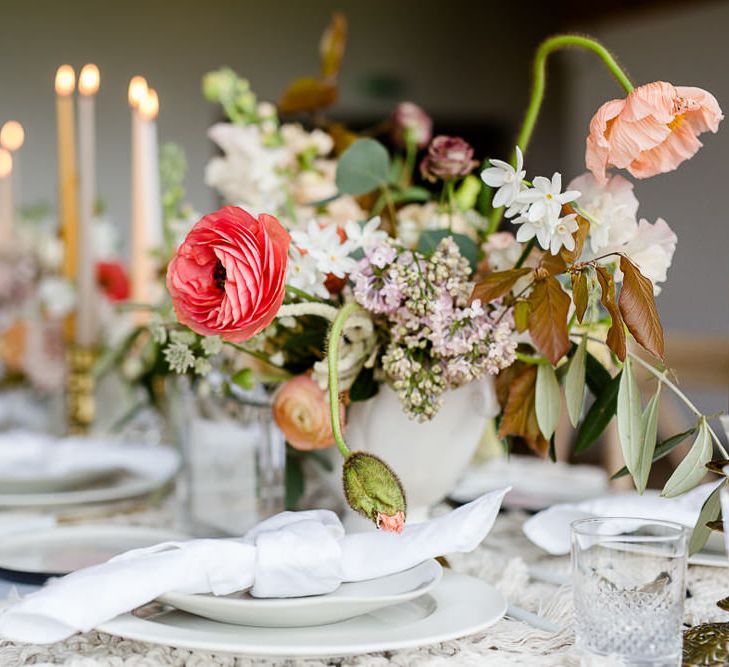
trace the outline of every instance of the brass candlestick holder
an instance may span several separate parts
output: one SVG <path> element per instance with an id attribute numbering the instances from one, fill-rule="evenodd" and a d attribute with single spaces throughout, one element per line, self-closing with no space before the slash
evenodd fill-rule
<path id="1" fill-rule="evenodd" d="M 94 367 L 96 359 L 96 349 L 72 344 L 68 351 L 68 364 L 66 390 L 67 428 L 69 434 L 82 435 L 87 433 L 94 421 L 96 412 Z"/>

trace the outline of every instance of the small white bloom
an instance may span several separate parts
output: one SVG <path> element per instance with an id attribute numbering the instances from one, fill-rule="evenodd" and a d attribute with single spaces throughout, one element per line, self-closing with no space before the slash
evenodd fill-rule
<path id="1" fill-rule="evenodd" d="M 575 247 L 575 242 L 573 234 L 578 228 L 578 224 L 576 220 L 576 214 L 570 214 L 559 219 L 551 232 L 550 247 L 550 251 L 552 255 L 557 255 L 562 246 L 571 252 Z"/>
<path id="2" fill-rule="evenodd" d="M 318 296 L 325 299 L 329 297 L 329 293 L 324 284 L 325 280 L 325 276 L 317 269 L 317 262 L 311 254 L 302 255 L 299 251 L 294 249 L 292 252 L 288 266 L 287 283 L 311 295 Z"/>
<path id="3" fill-rule="evenodd" d="M 53 318 L 60 318 L 70 313 L 73 309 L 76 303 L 76 294 L 73 285 L 67 280 L 63 278 L 50 276 L 42 279 L 38 286 L 38 296 L 44 310 Z"/>
<path id="4" fill-rule="evenodd" d="M 523 191 L 517 197 L 517 203 L 529 204 L 528 217 L 531 222 L 536 222 L 545 218 L 550 224 L 554 224 L 558 220 L 563 205 L 580 197 L 580 191 L 571 190 L 561 193 L 562 181 L 560 172 L 555 172 L 551 180 L 541 176 L 535 177 L 533 181 L 533 187 Z"/>
<path id="5" fill-rule="evenodd" d="M 379 229 L 381 223 L 380 216 L 375 216 L 364 224 L 354 221 L 350 221 L 346 223 L 345 230 L 348 240 L 354 248 L 361 248 L 366 251 L 374 247 L 386 239 L 388 235 L 384 230 Z"/>
<path id="6" fill-rule="evenodd" d="M 515 167 L 503 161 L 494 159 L 488 161 L 493 166 L 482 171 L 481 178 L 488 186 L 497 188 L 492 201 L 492 207 L 497 208 L 504 206 L 511 206 L 522 190 L 522 182 L 525 177 L 526 173 L 523 169 L 523 154 L 517 145 L 516 150 L 517 162 Z"/>
<path id="7" fill-rule="evenodd" d="M 281 351 L 277 351 L 269 357 L 269 362 L 275 366 L 281 366 L 285 363 L 285 359 L 283 354 Z"/>
<path id="8" fill-rule="evenodd" d="M 356 261 L 349 257 L 354 245 L 347 241 L 343 242 L 339 236 L 338 229 L 334 226 L 326 226 L 322 228 L 315 220 L 310 220 L 306 231 L 295 231 L 291 234 L 294 242 L 298 247 L 310 254 L 316 261 L 316 265 L 319 271 L 324 274 L 331 274 L 341 279 L 356 268 Z"/>
<path id="9" fill-rule="evenodd" d="M 209 356 L 216 355 L 222 350 L 223 344 L 222 338 L 219 336 L 204 336 L 201 341 L 201 346 L 205 354 Z"/>
<path id="10" fill-rule="evenodd" d="M 516 240 L 520 243 L 528 241 L 536 237 L 539 244 L 543 249 L 548 249 L 550 245 L 552 228 L 546 217 L 532 222 L 526 215 L 522 215 L 511 222 L 520 226 L 516 234 Z"/>

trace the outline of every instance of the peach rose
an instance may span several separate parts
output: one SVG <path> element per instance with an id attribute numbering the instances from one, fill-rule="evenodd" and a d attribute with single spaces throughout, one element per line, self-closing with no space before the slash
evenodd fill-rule
<path id="1" fill-rule="evenodd" d="M 717 132 L 723 114 L 715 98 L 708 92 L 696 87 L 676 87 L 666 82 L 655 82 L 635 88 L 626 98 L 608 101 L 599 108 L 590 123 L 590 133 L 586 141 L 586 165 L 600 183 L 607 181 L 606 170 L 609 165 L 627 169 L 635 178 L 645 178 L 673 170 L 684 161 L 692 157 L 702 145 L 697 136 L 706 131 Z"/>
<path id="2" fill-rule="evenodd" d="M 290 236 L 275 217 L 261 213 L 258 220 L 239 207 L 228 206 L 204 217 L 193 226 L 169 265 L 167 273 L 167 285 L 178 320 L 200 335 L 219 335 L 230 342 L 242 342 L 252 337 L 271 323 L 280 307 L 284 297 Z"/>
<path id="3" fill-rule="evenodd" d="M 273 404 L 273 417 L 291 446 L 303 451 L 325 448 L 334 444 L 330 414 L 330 406 L 326 399 L 325 393 L 309 375 L 299 375 L 284 383 L 276 393 Z M 344 427 L 344 407 L 340 404 L 340 420 Z"/>

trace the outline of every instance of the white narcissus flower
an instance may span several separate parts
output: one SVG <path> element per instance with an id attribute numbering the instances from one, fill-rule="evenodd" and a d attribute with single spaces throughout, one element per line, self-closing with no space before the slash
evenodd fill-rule
<path id="1" fill-rule="evenodd" d="M 575 242 L 573 234 L 578 228 L 578 224 L 576 220 L 576 214 L 569 214 L 558 220 L 551 233 L 550 246 L 550 251 L 552 255 L 557 255 L 563 245 L 566 249 L 570 251 L 574 250 L 575 246 Z"/>
<path id="2" fill-rule="evenodd" d="M 534 221 L 529 220 L 528 216 L 522 215 L 512 221 L 515 224 L 520 225 L 516 235 L 516 240 L 521 243 L 526 242 L 535 237 L 542 248 L 547 250 L 550 246 L 552 227 L 548 220 L 544 218 Z"/>
<path id="3" fill-rule="evenodd" d="M 522 182 L 525 177 L 526 173 L 523 169 L 523 154 L 517 145 L 516 150 L 517 163 L 515 167 L 504 161 L 493 159 L 489 161 L 492 166 L 481 172 L 481 178 L 487 186 L 498 188 L 492 199 L 492 207 L 497 208 L 512 205 L 522 189 Z"/>
<path id="4" fill-rule="evenodd" d="M 563 205 L 575 200 L 580 197 L 580 192 L 576 190 L 569 190 L 563 193 L 561 192 L 562 182 L 561 174 L 555 171 L 551 180 L 541 176 L 535 177 L 533 181 L 533 187 L 523 191 L 517 196 L 516 201 L 523 204 L 529 204 L 528 218 L 531 223 L 546 219 L 549 224 L 554 225 L 559 217 Z"/>
<path id="5" fill-rule="evenodd" d="M 306 231 L 293 231 L 291 235 L 292 239 L 297 246 L 311 255 L 316 262 L 318 270 L 325 274 L 331 274 L 337 277 L 342 278 L 355 269 L 357 262 L 348 256 L 353 249 L 353 245 L 347 241 L 342 242 L 337 227 L 332 225 L 321 227 L 316 220 L 311 220 L 308 225 Z"/>
<path id="6" fill-rule="evenodd" d="M 388 236 L 386 231 L 379 229 L 381 222 L 380 216 L 375 216 L 364 224 L 354 221 L 347 222 L 345 226 L 346 237 L 353 247 L 353 249 L 360 248 L 366 251 L 372 248 L 385 240 Z"/>
<path id="7" fill-rule="evenodd" d="M 568 188 L 581 191 L 580 207 L 587 215 L 590 225 L 589 240 L 590 248 L 594 254 L 606 247 L 624 243 L 637 231 L 637 212 L 639 203 L 633 191 L 633 184 L 621 175 L 613 175 L 602 187 L 591 173 L 586 173 L 570 181 Z"/>
<path id="8" fill-rule="evenodd" d="M 301 254 L 298 250 L 293 249 L 290 256 L 287 275 L 287 284 L 297 288 L 308 294 L 325 298 L 329 298 L 329 293 L 324 284 L 325 280 L 325 276 L 317 269 L 317 262 L 311 254 Z"/>

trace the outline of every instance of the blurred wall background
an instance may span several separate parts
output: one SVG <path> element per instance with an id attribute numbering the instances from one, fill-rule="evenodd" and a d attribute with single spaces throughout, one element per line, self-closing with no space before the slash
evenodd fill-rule
<path id="1" fill-rule="evenodd" d="M 124 239 L 129 223 L 129 114 L 126 99 L 128 81 L 133 74 L 143 74 L 161 95 L 160 139 L 180 143 L 189 157 L 188 196 L 201 212 L 216 206 L 215 196 L 203 184 L 203 166 L 214 149 L 204 134 L 218 112 L 200 97 L 200 77 L 208 70 L 226 64 L 248 77 L 259 98 L 275 100 L 292 77 L 316 72 L 318 38 L 333 9 L 344 10 L 349 20 L 349 39 L 336 115 L 343 120 L 374 120 L 387 115 L 399 99 L 413 99 L 435 116 L 436 128 L 459 129 L 486 142 L 491 154 L 504 155 L 509 149 L 528 96 L 530 58 L 538 42 L 549 33 L 571 29 L 595 34 L 617 53 L 637 83 L 663 79 L 679 84 L 703 86 L 714 93 L 725 110 L 729 107 L 729 39 L 729 2 L 673 2 L 616 0 L 607 7 L 571 0 L 514 3 L 458 0 L 272 0 L 264 3 L 247 0 L 129 0 L 122 2 L 34 0 L 0 0 L 0 122 L 15 117 L 27 127 L 27 142 L 20 161 L 24 205 L 55 199 L 55 141 L 53 80 L 56 67 L 65 61 L 79 68 L 88 61 L 99 64 L 103 84 L 98 98 L 99 190 Z M 729 126 L 717 136 L 706 136 L 706 147 L 683 169 L 637 185 L 641 214 L 651 220 L 662 215 L 679 234 L 679 247 L 659 306 L 668 329 L 725 335 L 729 332 L 729 223 L 727 216 Z M 529 175 L 561 169 L 566 181 L 584 171 L 584 139 L 591 114 L 603 100 L 623 94 L 592 55 L 560 53 L 550 65 L 547 101 L 528 160 Z M 726 392 L 701 397 L 708 412 L 726 409 Z"/>

